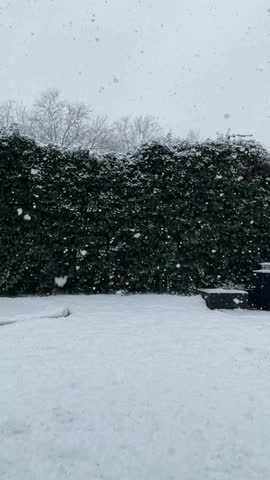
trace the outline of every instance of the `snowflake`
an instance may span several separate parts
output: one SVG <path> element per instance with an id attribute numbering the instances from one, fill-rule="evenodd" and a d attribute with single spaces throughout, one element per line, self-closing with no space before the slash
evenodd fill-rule
<path id="1" fill-rule="evenodd" d="M 64 287 L 67 282 L 68 278 L 68 276 L 65 276 L 61 277 L 55 277 L 55 279 L 54 280 L 56 285 L 60 288 Z"/>

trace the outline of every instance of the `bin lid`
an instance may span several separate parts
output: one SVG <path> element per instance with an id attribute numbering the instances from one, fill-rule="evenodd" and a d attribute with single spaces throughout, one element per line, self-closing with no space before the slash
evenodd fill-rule
<path id="1" fill-rule="evenodd" d="M 218 288 L 203 289 L 205 288 L 201 289 L 199 289 L 197 290 L 204 293 L 213 294 L 247 294 L 247 291 L 234 289 Z M 270 274 L 270 271 L 269 272 Z"/>
<path id="2" fill-rule="evenodd" d="M 259 273 L 266 274 L 270 274 L 270 269 L 261 269 L 259 270 L 254 270 L 253 273 Z"/>

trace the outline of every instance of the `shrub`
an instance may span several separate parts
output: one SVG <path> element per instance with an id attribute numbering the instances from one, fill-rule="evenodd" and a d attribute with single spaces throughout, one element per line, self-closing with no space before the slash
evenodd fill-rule
<path id="1" fill-rule="evenodd" d="M 191 293 L 198 287 L 224 286 L 228 284 L 247 285 L 252 267 L 256 262 L 270 259 L 269 187 L 270 167 L 267 151 L 253 141 L 210 141 L 191 145 L 185 142 L 170 148 L 159 144 L 145 145 L 131 155 L 116 157 L 112 155 L 94 156 L 86 151 L 64 152 L 52 147 L 38 146 L 33 142 L 15 134 L 0 138 L 1 225 L 0 244 L 0 294 L 51 293 L 58 289 L 55 278 L 68 276 L 64 291 L 72 293 L 105 293 L 113 291 Z"/>

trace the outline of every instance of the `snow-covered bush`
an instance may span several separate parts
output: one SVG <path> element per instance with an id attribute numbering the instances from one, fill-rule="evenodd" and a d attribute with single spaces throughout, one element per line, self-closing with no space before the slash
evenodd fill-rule
<path id="1" fill-rule="evenodd" d="M 87 151 L 64 152 L 52 147 L 42 147 L 16 134 L 0 138 L 0 209 L 1 213 L 0 234 L 0 293 L 7 294 L 52 292 L 58 289 L 55 278 L 67 278 L 60 291 L 92 293 L 120 291 L 142 292 L 146 291 L 161 292 L 192 293 L 197 287 L 247 284 L 252 266 L 270 258 L 270 226 L 269 217 L 270 195 L 270 166 L 267 152 L 255 142 L 240 139 L 192 144 L 184 142 L 173 147 L 157 144 L 145 145 L 131 155 L 118 157 L 114 155 L 93 156 Z"/>

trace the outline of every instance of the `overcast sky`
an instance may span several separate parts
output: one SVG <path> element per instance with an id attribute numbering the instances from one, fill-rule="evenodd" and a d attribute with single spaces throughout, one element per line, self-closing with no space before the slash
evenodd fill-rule
<path id="1" fill-rule="evenodd" d="M 215 136 L 216 131 L 225 131 L 230 127 L 234 133 L 252 134 L 265 144 L 270 145 L 270 0 L 0 0 L 0 38 L 1 52 L 0 75 L 0 102 L 13 98 L 29 104 L 44 89 L 58 87 L 66 98 L 90 103 L 95 110 L 116 117 L 124 113 L 150 113 L 158 117 L 164 128 L 172 128 L 175 134 L 183 135 L 191 128 L 200 129 L 202 136 Z"/>

